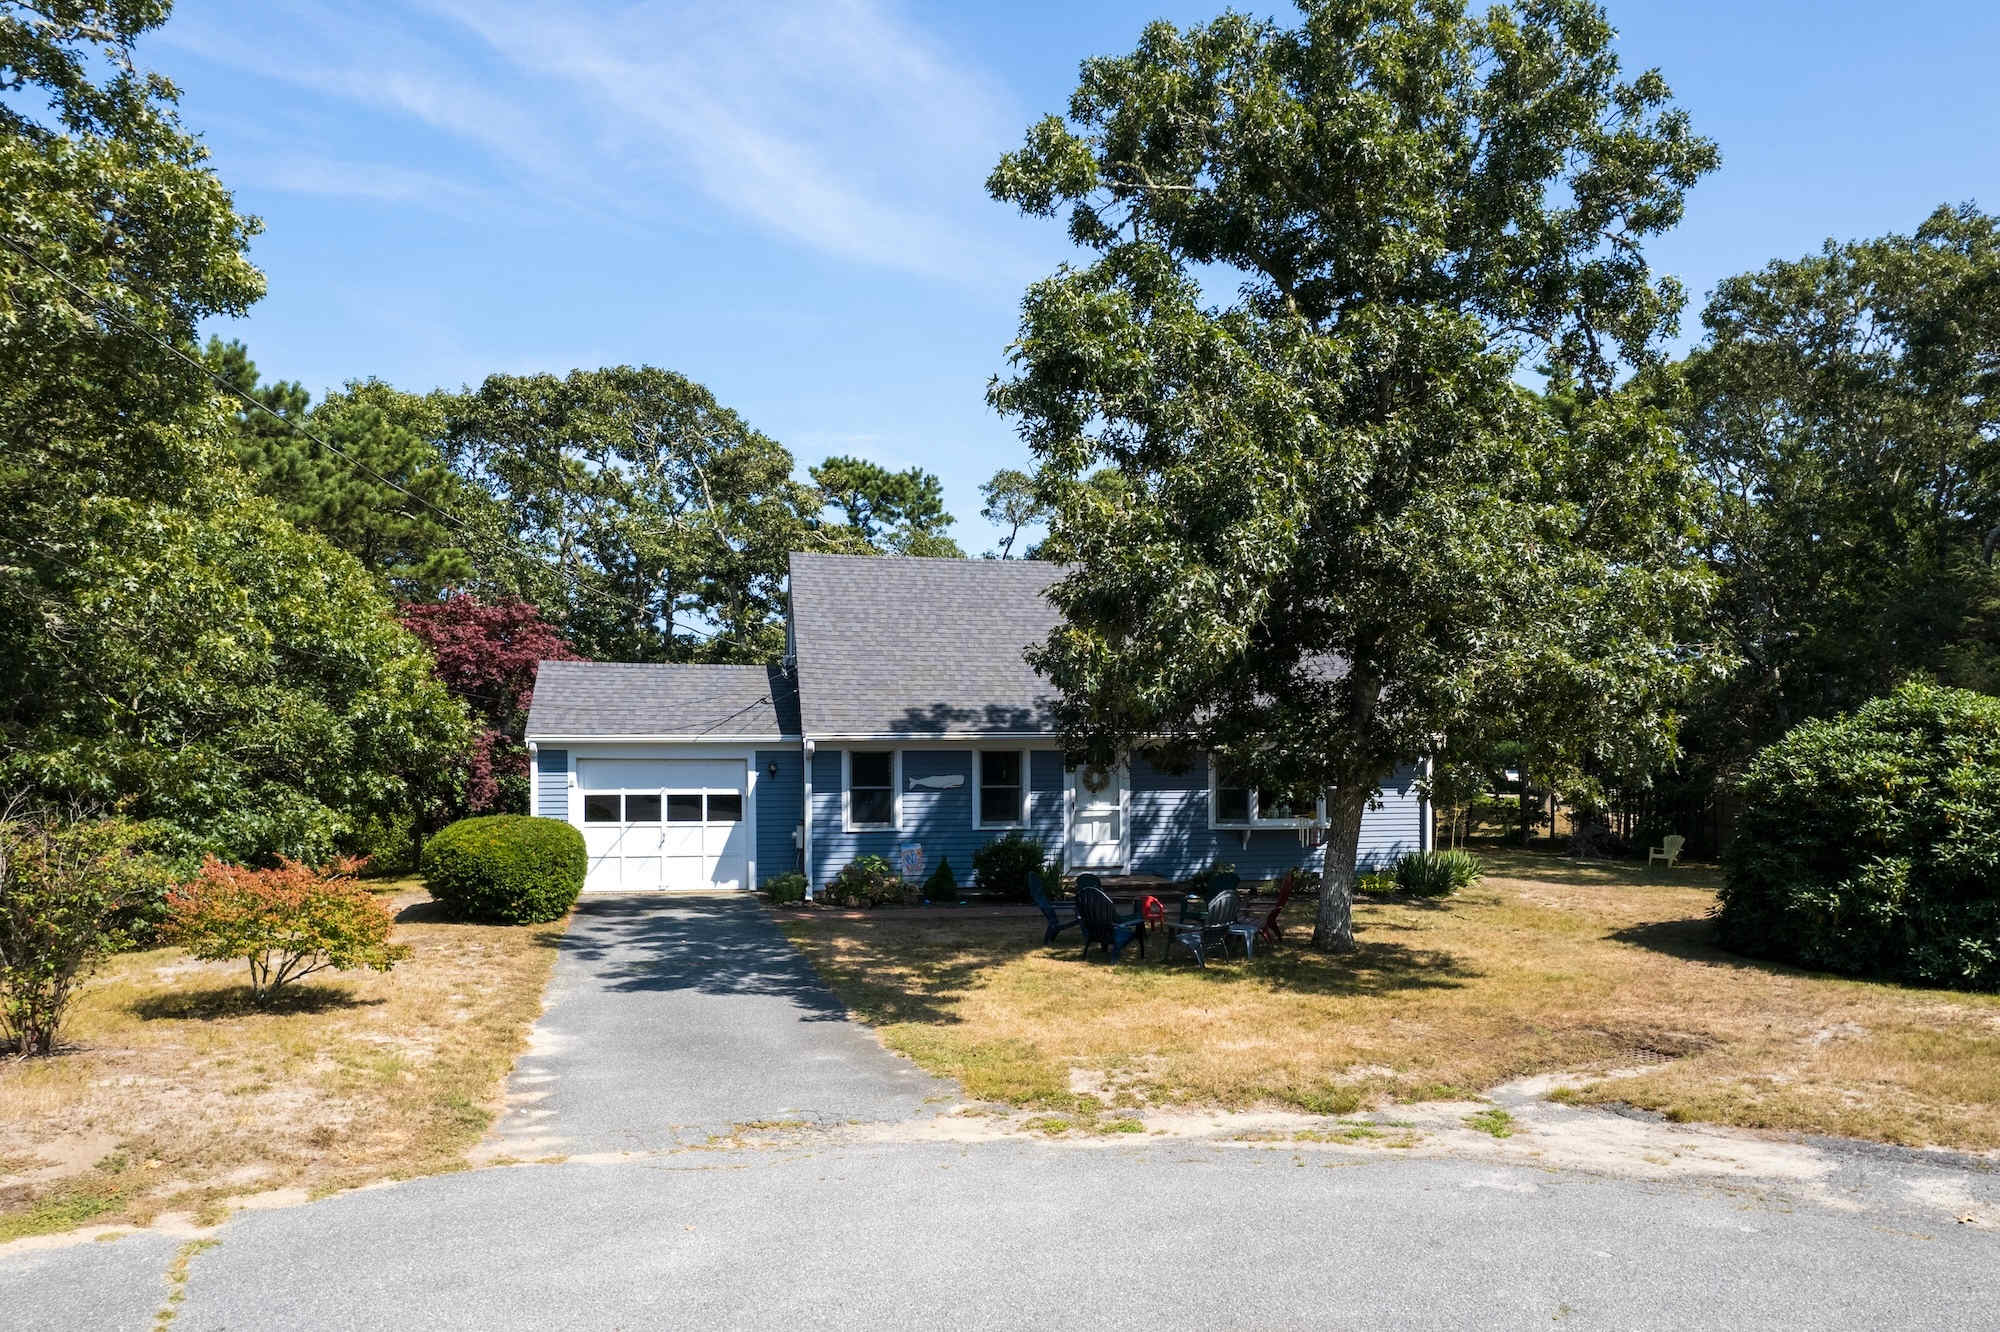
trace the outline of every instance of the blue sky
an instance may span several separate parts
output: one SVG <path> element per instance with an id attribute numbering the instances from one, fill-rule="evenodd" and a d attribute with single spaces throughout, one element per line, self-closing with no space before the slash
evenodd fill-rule
<path id="1" fill-rule="evenodd" d="M 186 1 L 141 54 L 183 86 L 186 122 L 205 136 L 222 177 L 268 228 L 252 249 L 271 291 L 250 317 L 214 329 L 245 340 L 266 375 L 299 379 L 316 393 L 368 374 L 416 391 L 474 383 L 488 374 L 649 362 L 688 374 L 808 463 L 840 451 L 939 473 L 969 552 L 991 545 L 976 486 L 996 469 L 1026 461 L 1009 425 L 984 407 L 983 386 L 1002 367 L 1022 288 L 1067 256 L 1059 224 L 1023 218 L 984 198 L 983 177 L 1033 118 L 1063 107 L 1082 57 L 1128 50 L 1146 20 L 1201 21 L 1223 4 L 1086 0 L 979 5 L 870 0 L 554 6 L 506 0 L 428 0 L 407 4 Z M 1699 301 L 1719 278 L 1843 239 L 1911 228 L 1936 204 L 1970 199 L 2000 209 L 2000 7 L 1989 0 L 1610 0 L 1627 68 L 1660 67 L 1702 132 L 1720 141 L 1725 165 L 1692 194 L 1686 223 L 1651 252 Z"/>

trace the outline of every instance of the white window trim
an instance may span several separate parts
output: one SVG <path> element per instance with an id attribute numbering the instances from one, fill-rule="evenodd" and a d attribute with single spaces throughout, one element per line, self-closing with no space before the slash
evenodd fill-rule
<path id="1" fill-rule="evenodd" d="M 1292 830 L 1323 825 L 1327 817 L 1326 799 L 1323 792 L 1317 800 L 1315 816 L 1311 818 L 1267 819 L 1257 817 L 1259 787 L 1247 786 L 1250 817 L 1246 820 L 1223 821 L 1218 814 L 1220 765 L 1210 756 L 1208 767 L 1209 786 L 1208 823 L 1210 830 Z"/>
<path id="2" fill-rule="evenodd" d="M 1030 799 L 1032 787 L 1032 751 L 1025 749 L 977 749 L 972 752 L 972 825 L 975 830 L 1015 830 L 1028 828 L 1030 821 Z M 994 752 L 1016 752 L 1020 759 L 1020 802 L 1016 819 L 1008 822 L 982 822 L 983 755 Z"/>
<path id="3" fill-rule="evenodd" d="M 851 761 L 854 750 L 842 749 L 841 815 L 843 831 L 851 833 L 901 831 L 903 824 L 903 752 L 899 749 L 890 750 L 892 761 L 892 782 L 891 786 L 893 821 L 886 824 L 860 824 L 853 820 L 851 802 Z M 882 752 L 871 747 L 863 747 L 868 752 Z"/>

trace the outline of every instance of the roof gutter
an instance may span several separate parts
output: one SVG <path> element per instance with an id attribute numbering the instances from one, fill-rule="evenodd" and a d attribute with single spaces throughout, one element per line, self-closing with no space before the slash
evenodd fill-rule
<path id="1" fill-rule="evenodd" d="M 636 733 L 624 734 L 562 734 L 530 733 L 526 738 L 527 742 L 551 745 L 606 743 L 730 744 L 735 745 L 759 743 L 774 744 L 793 742 L 801 739 L 799 735 L 767 734 L 741 734 L 709 732 L 688 734 Z"/>

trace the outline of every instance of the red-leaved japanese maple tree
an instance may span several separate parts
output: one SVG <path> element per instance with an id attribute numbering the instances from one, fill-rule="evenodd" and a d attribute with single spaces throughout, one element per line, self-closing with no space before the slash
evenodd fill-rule
<path id="1" fill-rule="evenodd" d="M 428 646 L 435 659 L 439 679 L 464 702 L 482 727 L 468 756 L 463 807 L 451 815 L 525 810 L 527 757 L 522 739 L 539 661 L 583 659 L 531 601 L 506 599 L 489 601 L 466 593 L 434 602 L 405 603 L 400 609 L 403 623 Z"/>

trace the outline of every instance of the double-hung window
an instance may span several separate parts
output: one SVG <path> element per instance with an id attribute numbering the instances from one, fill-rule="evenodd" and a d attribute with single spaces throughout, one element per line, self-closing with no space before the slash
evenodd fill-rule
<path id="1" fill-rule="evenodd" d="M 867 751 L 845 751 L 846 782 L 844 815 L 847 830 L 893 830 L 898 826 L 897 775 L 897 755 L 893 750 Z"/>
<path id="2" fill-rule="evenodd" d="M 983 828 L 1022 827 L 1027 821 L 1028 775 L 1029 768 L 1027 752 L 1018 750 L 981 750 L 976 753 L 976 826 Z"/>
<path id="3" fill-rule="evenodd" d="M 1260 786 L 1242 774 L 1233 773 L 1218 763 L 1210 763 L 1210 826 L 1217 829 L 1294 828 L 1324 822 L 1324 802 L 1315 792 L 1288 792 L 1280 788 Z"/>

